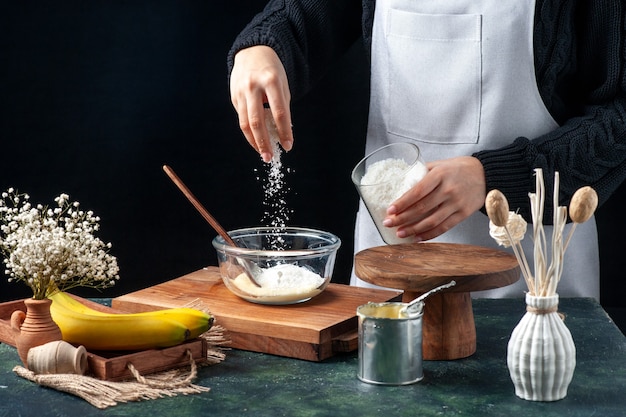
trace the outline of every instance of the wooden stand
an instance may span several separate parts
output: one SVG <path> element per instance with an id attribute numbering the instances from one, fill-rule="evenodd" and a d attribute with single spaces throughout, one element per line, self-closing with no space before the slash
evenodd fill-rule
<path id="1" fill-rule="evenodd" d="M 483 247 L 469 245 L 445 243 L 417 243 L 413 244 L 387 245 L 367 249 L 355 254 L 355 274 L 364 281 L 384 287 L 404 290 L 403 302 L 408 302 L 431 289 L 455 280 L 455 286 L 430 296 L 425 302 L 423 322 L 423 359 L 428 360 L 451 360 L 470 356 L 476 351 L 476 334 L 470 292 L 493 289 L 509 285 L 516 282 L 520 276 L 520 268 L 515 256 L 504 251 Z"/>

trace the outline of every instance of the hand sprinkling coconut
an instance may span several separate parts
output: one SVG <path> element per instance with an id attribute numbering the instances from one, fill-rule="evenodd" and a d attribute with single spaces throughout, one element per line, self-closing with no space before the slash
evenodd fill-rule
<path id="1" fill-rule="evenodd" d="M 507 247 L 511 246 L 517 258 L 531 295 L 542 296 L 554 295 L 562 274 L 564 254 L 577 224 L 585 223 L 594 213 L 598 204 L 598 196 L 594 189 L 588 186 L 582 187 L 575 192 L 572 198 L 569 209 L 569 215 L 574 223 L 566 240 L 563 240 L 563 233 L 567 218 L 568 208 L 558 205 L 559 185 L 559 173 L 555 172 L 553 200 L 553 229 L 550 253 L 546 250 L 547 242 L 542 222 L 545 197 L 545 193 L 542 170 L 536 168 L 536 192 L 529 194 L 533 224 L 534 260 L 534 278 L 520 243 L 526 231 L 526 222 L 518 214 L 509 211 L 509 206 L 505 196 L 498 190 L 493 190 L 488 193 L 485 201 L 485 205 L 490 221 L 490 234 L 498 244 Z"/>

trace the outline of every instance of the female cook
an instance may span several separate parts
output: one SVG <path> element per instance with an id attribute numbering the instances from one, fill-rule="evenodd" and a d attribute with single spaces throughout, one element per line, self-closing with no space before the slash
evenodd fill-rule
<path id="1" fill-rule="evenodd" d="M 601 205 L 621 183 L 626 174 L 626 43 L 624 3 L 619 0 L 527 0 L 363 0 L 361 4 L 353 0 L 274 0 L 240 33 L 229 54 L 231 97 L 245 137 L 267 162 L 272 156 L 263 115 L 263 104 L 269 103 L 283 147 L 289 151 L 293 144 L 289 106 L 292 93 L 296 98 L 305 94 L 330 66 L 361 34 L 371 57 L 371 89 L 366 154 L 391 142 L 414 142 L 419 146 L 429 171 L 425 178 L 390 206 L 385 225 L 397 228 L 398 237 L 491 246 L 497 245 L 488 234 L 488 218 L 481 211 L 487 191 L 498 188 L 506 195 L 510 206 L 530 221 L 528 193 L 534 191 L 534 168 L 543 168 L 548 202 L 552 200 L 554 171 L 560 172 L 561 204 L 566 205 L 576 189 L 587 184 L 597 190 Z M 589 296 L 599 299 L 599 262 L 595 220 L 591 220 L 578 227 L 564 259 L 565 268 L 558 292 L 563 296 Z M 355 251 L 384 244 L 362 203 L 355 231 Z M 511 286 L 478 294 L 482 296 L 521 296 L 526 286 L 522 280 Z M 528 235 L 523 241 L 526 255 L 532 258 L 532 239 Z M 550 203 L 546 207 L 544 224 L 551 222 L 552 210 Z M 352 284 L 369 285 L 353 277 Z"/>

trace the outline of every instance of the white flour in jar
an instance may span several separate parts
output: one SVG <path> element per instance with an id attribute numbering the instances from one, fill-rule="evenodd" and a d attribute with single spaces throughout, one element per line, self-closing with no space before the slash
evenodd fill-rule
<path id="1" fill-rule="evenodd" d="M 381 222 L 385 219 L 387 209 L 391 203 L 401 196 L 421 180 L 427 173 L 427 167 L 419 160 L 412 167 L 402 159 L 387 158 L 374 163 L 368 166 L 360 182 L 360 190 L 361 196 L 385 242 L 389 244 L 403 243 L 411 240 L 408 238 L 401 239 L 396 236 L 396 229 L 383 226 Z"/>
<path id="2" fill-rule="evenodd" d="M 245 273 L 239 275 L 230 283 L 244 292 L 254 297 L 255 301 L 280 303 L 293 302 L 310 298 L 318 294 L 322 291 L 319 287 L 324 283 L 325 279 L 319 275 L 304 267 L 291 264 L 279 264 L 269 268 L 261 269 L 262 272 L 255 276 L 255 280 L 259 283 L 260 287 L 253 284 Z"/>

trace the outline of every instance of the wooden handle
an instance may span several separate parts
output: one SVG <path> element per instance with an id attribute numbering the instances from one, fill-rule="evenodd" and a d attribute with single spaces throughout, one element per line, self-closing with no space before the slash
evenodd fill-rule
<path id="1" fill-rule="evenodd" d="M 163 170 L 202 216 L 227 243 L 232 246 L 237 246 L 235 243 L 225 230 L 220 224 L 199 201 L 176 174 L 168 165 L 164 165 Z"/>

